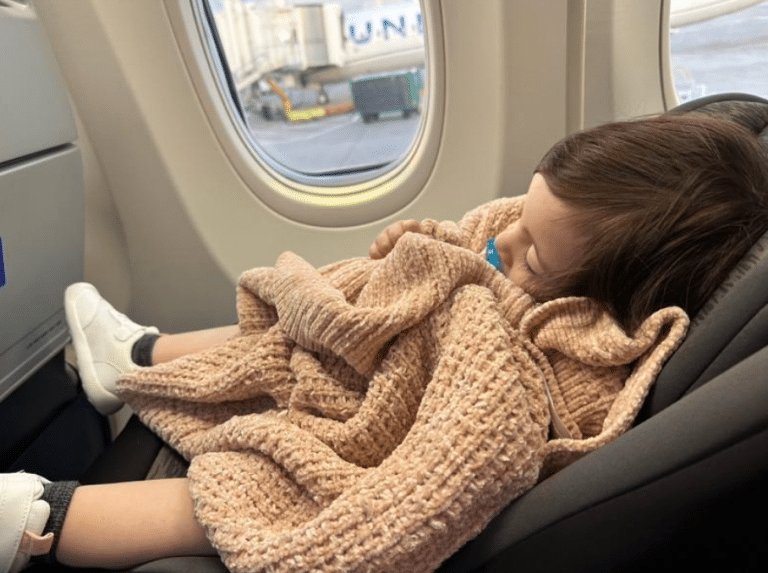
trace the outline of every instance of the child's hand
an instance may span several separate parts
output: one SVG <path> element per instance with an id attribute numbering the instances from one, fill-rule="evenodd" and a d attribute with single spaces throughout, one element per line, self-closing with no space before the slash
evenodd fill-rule
<path id="1" fill-rule="evenodd" d="M 369 255 L 371 259 L 380 259 L 386 256 L 394 247 L 396 243 L 405 232 L 413 232 L 422 233 L 421 227 L 419 222 L 415 220 L 398 221 L 388 226 L 379 234 L 369 250 Z"/>

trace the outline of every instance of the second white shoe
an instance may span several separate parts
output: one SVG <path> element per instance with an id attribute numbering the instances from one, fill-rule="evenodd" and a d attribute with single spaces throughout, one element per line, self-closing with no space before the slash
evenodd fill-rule
<path id="1" fill-rule="evenodd" d="M 138 325 L 116 310 L 100 295 L 95 287 L 87 283 L 77 283 L 68 287 L 65 292 L 65 310 L 77 359 L 78 368 L 83 382 L 84 390 L 89 400 L 100 413 L 108 415 L 118 410 L 122 405 L 122 401 L 115 394 L 116 383 L 121 374 L 139 367 L 131 360 L 131 354 L 134 343 L 144 335 L 150 333 L 159 334 L 158 328 Z"/>
<path id="2" fill-rule="evenodd" d="M 41 536 L 50 514 L 50 505 L 42 498 L 44 484 L 49 482 L 37 475 L 24 473 L 13 473 L 9 474 L 0 474 L 0 573 L 17 573 L 25 568 L 32 556 L 45 554 L 50 551 L 53 541 L 53 533 Z"/>

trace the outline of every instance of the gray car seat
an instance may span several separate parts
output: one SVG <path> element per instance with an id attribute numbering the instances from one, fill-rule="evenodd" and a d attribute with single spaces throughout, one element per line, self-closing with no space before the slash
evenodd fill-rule
<path id="1" fill-rule="evenodd" d="M 688 338 L 665 366 L 634 428 L 611 444 L 587 456 L 544 481 L 503 510 L 479 536 L 446 561 L 438 571 L 442 573 L 514 571 L 642 571 L 686 566 L 706 571 L 764 570 L 768 551 L 762 519 L 768 506 L 768 281 L 768 234 L 756 245 L 695 320 Z M 178 473 L 178 458 L 135 419 L 83 477 L 84 482 L 106 482 Z M 768 145 L 768 100 L 739 94 L 725 94 L 690 102 L 669 113 L 709 113 L 725 116 L 756 131 Z M 188 571 L 211 573 L 226 571 L 219 559 L 201 558 L 168 558 L 138 567 L 133 571 L 165 573 Z"/>

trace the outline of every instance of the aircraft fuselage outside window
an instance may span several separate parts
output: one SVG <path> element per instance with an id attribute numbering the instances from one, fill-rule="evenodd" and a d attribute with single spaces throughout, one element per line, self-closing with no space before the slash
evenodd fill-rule
<path id="1" fill-rule="evenodd" d="M 302 0 L 203 0 L 208 3 L 230 77 L 248 133 L 259 156 L 284 177 L 320 186 L 338 186 L 373 179 L 398 165 L 416 143 L 424 117 L 427 66 L 422 11 L 418 0 L 336 0 L 323 2 Z"/>
<path id="2" fill-rule="evenodd" d="M 672 0 L 670 8 L 670 39 L 672 72 L 678 97 L 681 102 L 719 93 L 743 92 L 768 98 L 768 0 Z"/>

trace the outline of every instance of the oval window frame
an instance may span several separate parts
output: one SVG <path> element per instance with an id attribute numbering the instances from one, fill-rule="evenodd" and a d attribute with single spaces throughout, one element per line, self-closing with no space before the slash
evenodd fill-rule
<path id="1" fill-rule="evenodd" d="M 215 38 L 210 30 L 203 0 L 166 0 L 169 16 L 194 84 L 211 125 L 231 165 L 256 198 L 275 212 L 295 222 L 324 227 L 342 227 L 359 225 L 382 219 L 403 208 L 417 197 L 429 178 L 436 162 L 442 131 L 445 72 L 441 15 L 438 1 L 421 0 L 426 57 L 426 104 L 421 123 L 408 151 L 396 164 L 364 181 L 351 181 L 335 175 L 333 181 L 322 184 L 315 177 L 289 176 L 254 145 L 239 111 L 239 105 L 226 80 L 227 74 L 221 59 L 215 51 Z"/>

